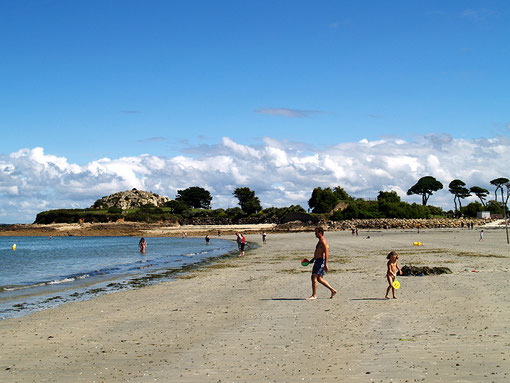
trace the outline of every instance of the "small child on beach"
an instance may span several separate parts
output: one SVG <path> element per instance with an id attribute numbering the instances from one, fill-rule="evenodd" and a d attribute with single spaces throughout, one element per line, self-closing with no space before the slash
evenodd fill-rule
<path id="1" fill-rule="evenodd" d="M 387 264 L 387 270 L 386 277 L 389 285 L 386 292 L 385 299 L 389 299 L 388 293 L 392 290 L 393 298 L 397 300 L 396 294 L 396 290 L 393 286 L 393 283 L 398 272 L 402 273 L 397 261 L 399 257 L 396 251 L 391 251 L 387 256 L 388 261 Z"/>

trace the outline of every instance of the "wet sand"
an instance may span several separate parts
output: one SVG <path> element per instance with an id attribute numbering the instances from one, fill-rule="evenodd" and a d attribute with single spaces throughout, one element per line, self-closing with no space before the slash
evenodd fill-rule
<path id="1" fill-rule="evenodd" d="M 262 245 L 260 235 L 248 235 L 247 240 L 261 244 L 242 258 L 232 257 L 169 283 L 106 295 L 84 302 L 71 303 L 24 317 L 0 321 L 0 381 L 11 382 L 299 382 L 415 382 L 502 382 L 510 379 L 510 286 L 508 282 L 510 254 L 503 229 L 485 230 L 484 242 L 479 242 L 478 230 L 445 229 L 416 232 L 395 230 L 363 232 L 356 238 L 349 232 L 325 232 L 331 249 L 330 271 L 325 278 L 340 292 L 329 300 L 329 290 L 318 286 L 318 301 L 305 301 L 311 292 L 310 267 L 300 267 L 300 259 L 312 255 L 316 242 L 313 233 L 268 234 L 268 244 Z M 454 274 L 422 277 L 400 277 L 399 299 L 384 300 L 386 255 L 391 249 L 401 253 L 399 265 L 447 266 Z M 423 247 L 412 246 L 415 241 L 423 242 Z"/>

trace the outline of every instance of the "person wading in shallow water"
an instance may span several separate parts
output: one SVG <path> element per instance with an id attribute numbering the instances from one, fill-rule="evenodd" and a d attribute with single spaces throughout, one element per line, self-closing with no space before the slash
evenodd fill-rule
<path id="1" fill-rule="evenodd" d="M 142 237 L 139 242 L 139 246 L 140 250 L 141 253 L 145 253 L 145 252 L 147 245 L 147 241 Z"/>
<path id="2" fill-rule="evenodd" d="M 329 247 L 324 237 L 324 231 L 322 227 L 317 227 L 315 230 L 315 235 L 318 239 L 318 243 L 317 243 L 313 258 L 314 264 L 311 277 L 312 283 L 312 295 L 306 299 L 309 300 L 313 300 L 317 299 L 317 281 L 323 285 L 330 290 L 331 294 L 330 298 L 332 298 L 336 295 L 337 291 L 331 287 L 327 281 L 323 278 L 325 274 L 328 270 Z"/>
<path id="3" fill-rule="evenodd" d="M 244 233 L 240 233 L 240 240 L 241 238 L 240 247 L 240 252 L 239 256 L 244 256 L 245 254 L 246 239 L 245 238 L 243 234 Z"/>

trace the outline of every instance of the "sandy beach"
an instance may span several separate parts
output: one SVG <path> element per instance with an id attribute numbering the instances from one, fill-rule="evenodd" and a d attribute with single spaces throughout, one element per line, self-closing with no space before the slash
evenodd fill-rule
<path id="1" fill-rule="evenodd" d="M 247 240 L 260 246 L 248 251 L 246 256 L 227 258 L 168 283 L 105 295 L 83 302 L 70 303 L 23 317 L 0 322 L 0 381 L 7 382 L 388 382 L 504 382 L 510 379 L 510 298 L 509 271 L 510 249 L 503 229 L 486 230 L 483 243 L 477 230 L 439 229 L 420 232 L 399 230 L 361 231 L 357 238 L 349 232 L 325 232 L 331 250 L 330 271 L 325 278 L 340 292 L 330 300 L 328 290 L 319 285 L 317 301 L 304 300 L 311 294 L 310 267 L 301 267 L 300 259 L 311 256 L 317 242 L 312 232 L 269 234 L 267 244 L 262 244 L 260 234 L 247 235 Z M 386 255 L 392 249 L 400 253 L 399 265 L 449 266 L 453 273 L 446 275 L 399 278 L 401 285 L 397 300 L 384 298 L 387 283 L 385 279 Z M 412 245 L 416 240 L 424 243 L 420 248 Z"/>

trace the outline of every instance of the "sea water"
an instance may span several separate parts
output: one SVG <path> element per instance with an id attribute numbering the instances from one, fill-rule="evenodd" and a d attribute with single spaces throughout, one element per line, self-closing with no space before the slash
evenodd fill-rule
<path id="1" fill-rule="evenodd" d="M 233 253 L 238 247 L 234 241 L 213 237 L 208 246 L 203 238 L 146 238 L 148 245 L 145 253 L 140 253 L 138 246 L 139 238 L 131 237 L 0 237 L 0 319 L 15 317 L 71 301 L 88 299 L 97 295 L 118 290 L 143 286 L 169 280 L 193 267 L 198 267 L 219 257 Z"/>

